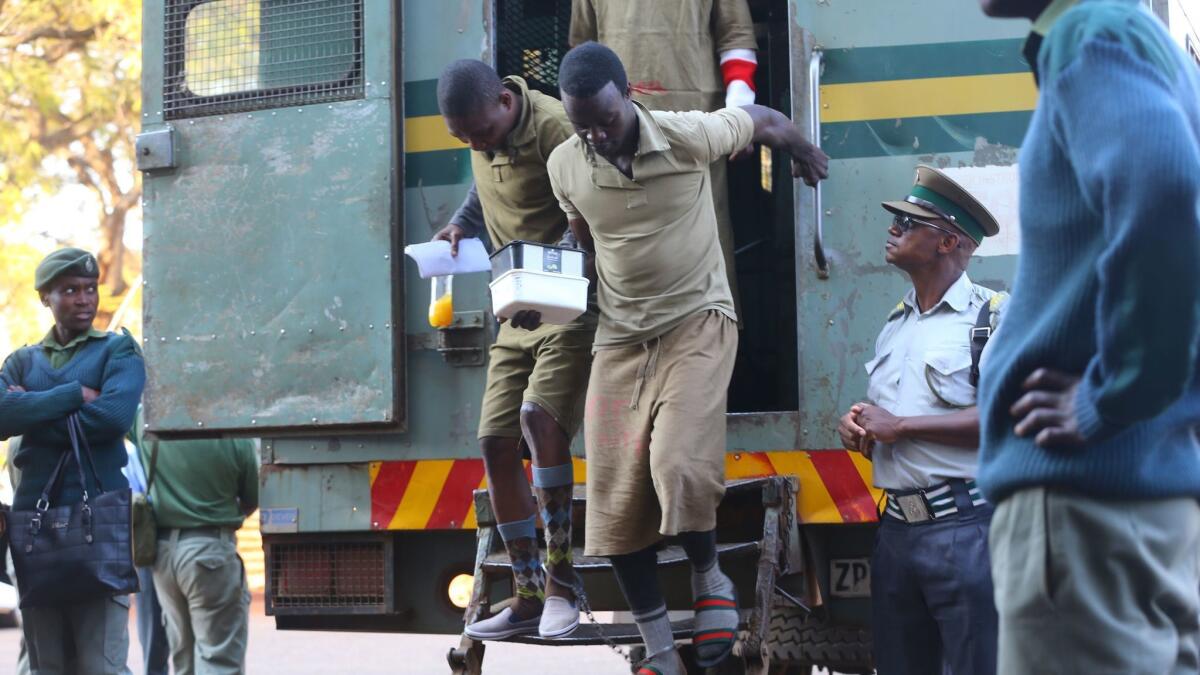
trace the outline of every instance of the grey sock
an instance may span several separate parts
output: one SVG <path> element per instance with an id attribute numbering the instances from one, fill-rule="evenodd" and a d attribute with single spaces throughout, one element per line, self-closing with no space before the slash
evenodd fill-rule
<path id="1" fill-rule="evenodd" d="M 633 612 L 634 619 L 645 645 L 647 656 L 673 651 L 674 641 L 665 603 L 656 608 L 640 612 Z"/>

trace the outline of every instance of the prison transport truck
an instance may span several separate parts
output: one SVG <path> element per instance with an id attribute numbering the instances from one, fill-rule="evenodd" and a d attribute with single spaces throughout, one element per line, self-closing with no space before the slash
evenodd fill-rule
<path id="1" fill-rule="evenodd" d="M 143 113 L 137 160 L 144 177 L 146 410 L 149 431 L 162 437 L 247 435 L 262 438 L 261 526 L 266 562 L 266 610 L 280 628 L 443 633 L 455 671 L 478 672 L 482 648 L 458 637 L 465 617 L 495 610 L 510 591 L 489 508 L 473 493 L 485 484 L 475 435 L 488 350 L 494 329 L 484 274 L 457 279 L 452 325 L 437 331 L 426 320 L 428 285 L 402 253 L 404 245 L 426 241 L 447 222 L 471 181 L 467 148 L 448 134 L 436 108 L 435 77 L 452 59 L 478 57 L 546 92 L 556 93 L 556 69 L 566 49 L 570 0 L 144 0 Z M 838 416 L 863 397 L 875 336 L 908 283 L 882 260 L 887 218 L 878 202 L 908 193 L 916 163 L 935 165 L 978 194 L 1000 219 L 1003 234 L 985 243 L 970 267 L 974 281 L 1003 290 L 1013 271 L 1017 244 L 1015 158 L 1037 96 L 1020 49 L 1027 22 L 990 20 L 962 0 L 750 0 L 759 42 L 758 101 L 784 111 L 831 156 L 830 177 L 815 191 L 790 178 L 787 158 L 767 151 L 732 165 L 730 176 L 744 327 L 729 395 L 727 474 L 731 489 L 721 512 L 719 543 L 747 611 L 739 655 L 751 672 L 805 672 L 814 665 L 861 673 L 871 669 L 869 557 L 882 493 L 872 487 L 870 462 L 839 447 Z M 604 560 L 579 558 L 593 609 L 624 609 Z M 669 541 L 659 557 L 673 608 L 689 604 L 682 552 Z M 588 624 L 563 644 L 638 641 L 618 617 L 602 634 Z M 586 481 L 587 466 L 576 438 L 575 476 Z"/>

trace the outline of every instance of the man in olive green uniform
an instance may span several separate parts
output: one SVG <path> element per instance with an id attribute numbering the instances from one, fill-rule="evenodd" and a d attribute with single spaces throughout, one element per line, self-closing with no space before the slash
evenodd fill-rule
<path id="1" fill-rule="evenodd" d="M 709 111 L 755 103 L 754 79 L 757 44 L 747 0 L 577 0 L 573 1 L 569 41 L 572 47 L 590 40 L 609 46 L 625 65 L 635 99 L 650 110 Z M 729 287 L 736 306 L 740 305 L 734 255 L 735 246 L 729 209 L 726 157 L 711 163 L 713 199 Z"/>
<path id="2" fill-rule="evenodd" d="M 154 476 L 149 495 L 158 528 L 158 543 L 153 573 L 154 583 L 166 625 L 175 675 L 244 673 L 250 596 L 242 560 L 237 552 L 236 533 L 246 517 L 258 507 L 258 462 L 254 441 L 246 439 L 163 441 L 140 439 L 140 459 L 149 472 L 151 466 Z"/>
<path id="3" fill-rule="evenodd" d="M 597 315 L 593 309 L 567 325 L 541 325 L 536 312 L 520 312 L 502 326 L 492 348 L 478 434 L 499 531 L 512 559 L 516 602 L 495 616 L 470 624 L 464 632 L 474 639 L 499 639 L 534 630 L 544 637 L 561 637 L 578 627 L 579 613 L 571 587 L 576 582 L 572 565 L 570 507 L 574 481 L 568 444 L 579 427 Z M 439 106 L 451 134 L 470 144 L 474 183 L 462 207 L 434 238 L 448 240 L 454 248 L 463 236 L 477 236 L 485 230 L 496 250 L 515 239 L 553 245 L 567 232 L 566 218 L 558 207 L 545 168 L 550 152 L 573 133 L 559 100 L 529 89 L 521 77 L 500 78 L 491 67 L 479 61 L 463 60 L 448 65 L 438 81 Z M 546 532 L 546 580 L 539 561 L 533 500 L 522 462 L 521 442 L 531 450 L 533 483 Z"/>

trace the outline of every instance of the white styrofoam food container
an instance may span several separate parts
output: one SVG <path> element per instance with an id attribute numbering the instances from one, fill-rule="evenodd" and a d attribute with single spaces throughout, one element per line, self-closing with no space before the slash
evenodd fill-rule
<path id="1" fill-rule="evenodd" d="M 585 277 L 544 272 L 528 269 L 512 269 L 505 272 L 490 283 L 493 312 L 499 318 L 510 318 L 520 310 L 534 310 L 540 312 L 542 323 L 561 325 L 568 323 L 582 314 L 587 308 L 588 281 Z"/>

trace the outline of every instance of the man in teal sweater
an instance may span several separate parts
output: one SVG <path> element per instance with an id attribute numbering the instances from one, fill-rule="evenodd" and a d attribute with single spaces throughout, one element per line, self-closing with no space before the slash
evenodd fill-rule
<path id="1" fill-rule="evenodd" d="M 979 484 L 996 507 L 990 538 L 997 609 L 1000 616 L 999 673 L 1198 672 L 1200 662 L 1200 359 L 1200 72 L 1173 43 L 1161 23 L 1135 0 L 980 0 L 987 14 L 1036 20 L 1025 51 L 1040 88 L 1038 105 L 1020 153 L 1021 250 L 1012 297 L 983 369 L 979 392 L 982 438 Z"/>
<path id="2" fill-rule="evenodd" d="M 0 372 L 0 439 L 22 434 L 22 443 L 12 460 L 22 476 L 15 489 L 14 510 L 32 510 L 60 455 L 71 450 L 66 424 L 67 415 L 76 414 L 91 448 L 97 474 L 105 491 L 129 486 L 121 470 L 127 460 L 123 437 L 133 422 L 146 377 L 140 350 L 128 334 L 121 335 L 96 331 L 93 326 L 98 304 L 97 283 L 99 268 L 95 257 L 85 251 L 69 247 L 50 254 L 37 266 L 34 285 L 44 305 L 50 309 L 56 323 L 41 343 L 21 348 L 7 358 Z M 127 674 L 129 596 L 107 598 L 80 598 L 78 603 L 59 607 L 30 607 L 23 610 L 23 628 L 32 672 L 36 675 L 56 675 L 64 673 Z M 58 492 L 50 496 L 53 505 L 78 503 L 83 489 L 75 471 L 67 471 Z M 99 491 L 89 473 L 87 489 L 91 495 Z"/>

